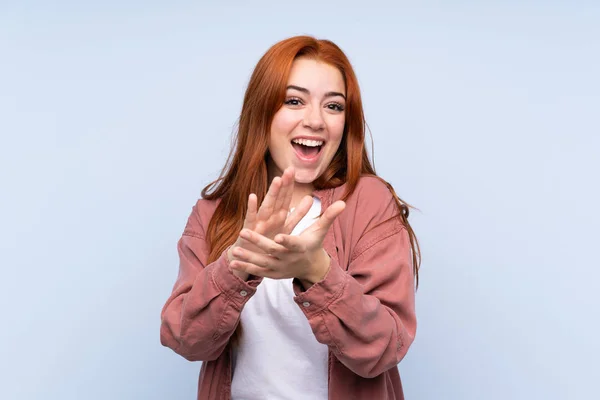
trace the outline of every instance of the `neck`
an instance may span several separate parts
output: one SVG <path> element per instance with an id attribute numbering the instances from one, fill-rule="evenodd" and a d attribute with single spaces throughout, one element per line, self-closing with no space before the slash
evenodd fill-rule
<path id="1" fill-rule="evenodd" d="M 305 196 L 312 196 L 314 189 L 313 184 L 303 184 L 295 182 L 294 187 L 294 192 L 292 196 L 291 204 L 289 208 L 296 207 Z"/>

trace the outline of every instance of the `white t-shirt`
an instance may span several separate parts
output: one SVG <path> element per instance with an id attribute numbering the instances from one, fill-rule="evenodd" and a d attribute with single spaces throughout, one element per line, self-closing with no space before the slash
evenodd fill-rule
<path id="1" fill-rule="evenodd" d="M 239 344 L 234 350 L 233 359 L 232 400 L 326 400 L 328 396 L 328 347 L 317 341 L 305 316 L 293 299 L 292 279 L 277 280 L 264 278 L 253 297 L 247 302 L 241 314 L 242 333 Z M 315 222 L 321 211 L 320 199 L 314 198 L 313 205 L 307 214 L 293 230 L 292 235 L 297 235 Z"/>

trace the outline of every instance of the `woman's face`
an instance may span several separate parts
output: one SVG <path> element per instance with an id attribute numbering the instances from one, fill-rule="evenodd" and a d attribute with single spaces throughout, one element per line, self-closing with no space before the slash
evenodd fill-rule
<path id="1" fill-rule="evenodd" d="M 269 146 L 270 157 L 268 166 L 270 177 L 280 176 L 287 167 L 291 166 L 295 167 L 295 181 L 300 184 L 312 184 L 327 168 L 339 147 L 343 134 L 345 123 L 345 87 L 342 74 L 338 69 L 328 64 L 305 58 L 297 58 L 291 68 L 284 105 L 275 113 L 271 128 Z"/>

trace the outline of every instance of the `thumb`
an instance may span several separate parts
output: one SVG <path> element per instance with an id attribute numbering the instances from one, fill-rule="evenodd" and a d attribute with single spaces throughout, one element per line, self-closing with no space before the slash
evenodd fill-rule
<path id="1" fill-rule="evenodd" d="M 334 203 L 327 208 L 323 214 L 315 223 L 317 228 L 326 232 L 332 224 L 337 217 L 342 213 L 346 205 L 344 201 L 339 200 Z"/>

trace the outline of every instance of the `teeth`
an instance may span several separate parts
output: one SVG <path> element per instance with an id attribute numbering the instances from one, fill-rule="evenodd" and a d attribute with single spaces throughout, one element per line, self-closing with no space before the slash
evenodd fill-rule
<path id="1" fill-rule="evenodd" d="M 323 145 L 323 141 L 310 140 L 304 139 L 295 139 L 291 142 L 295 143 L 311 147 L 315 147 Z"/>

